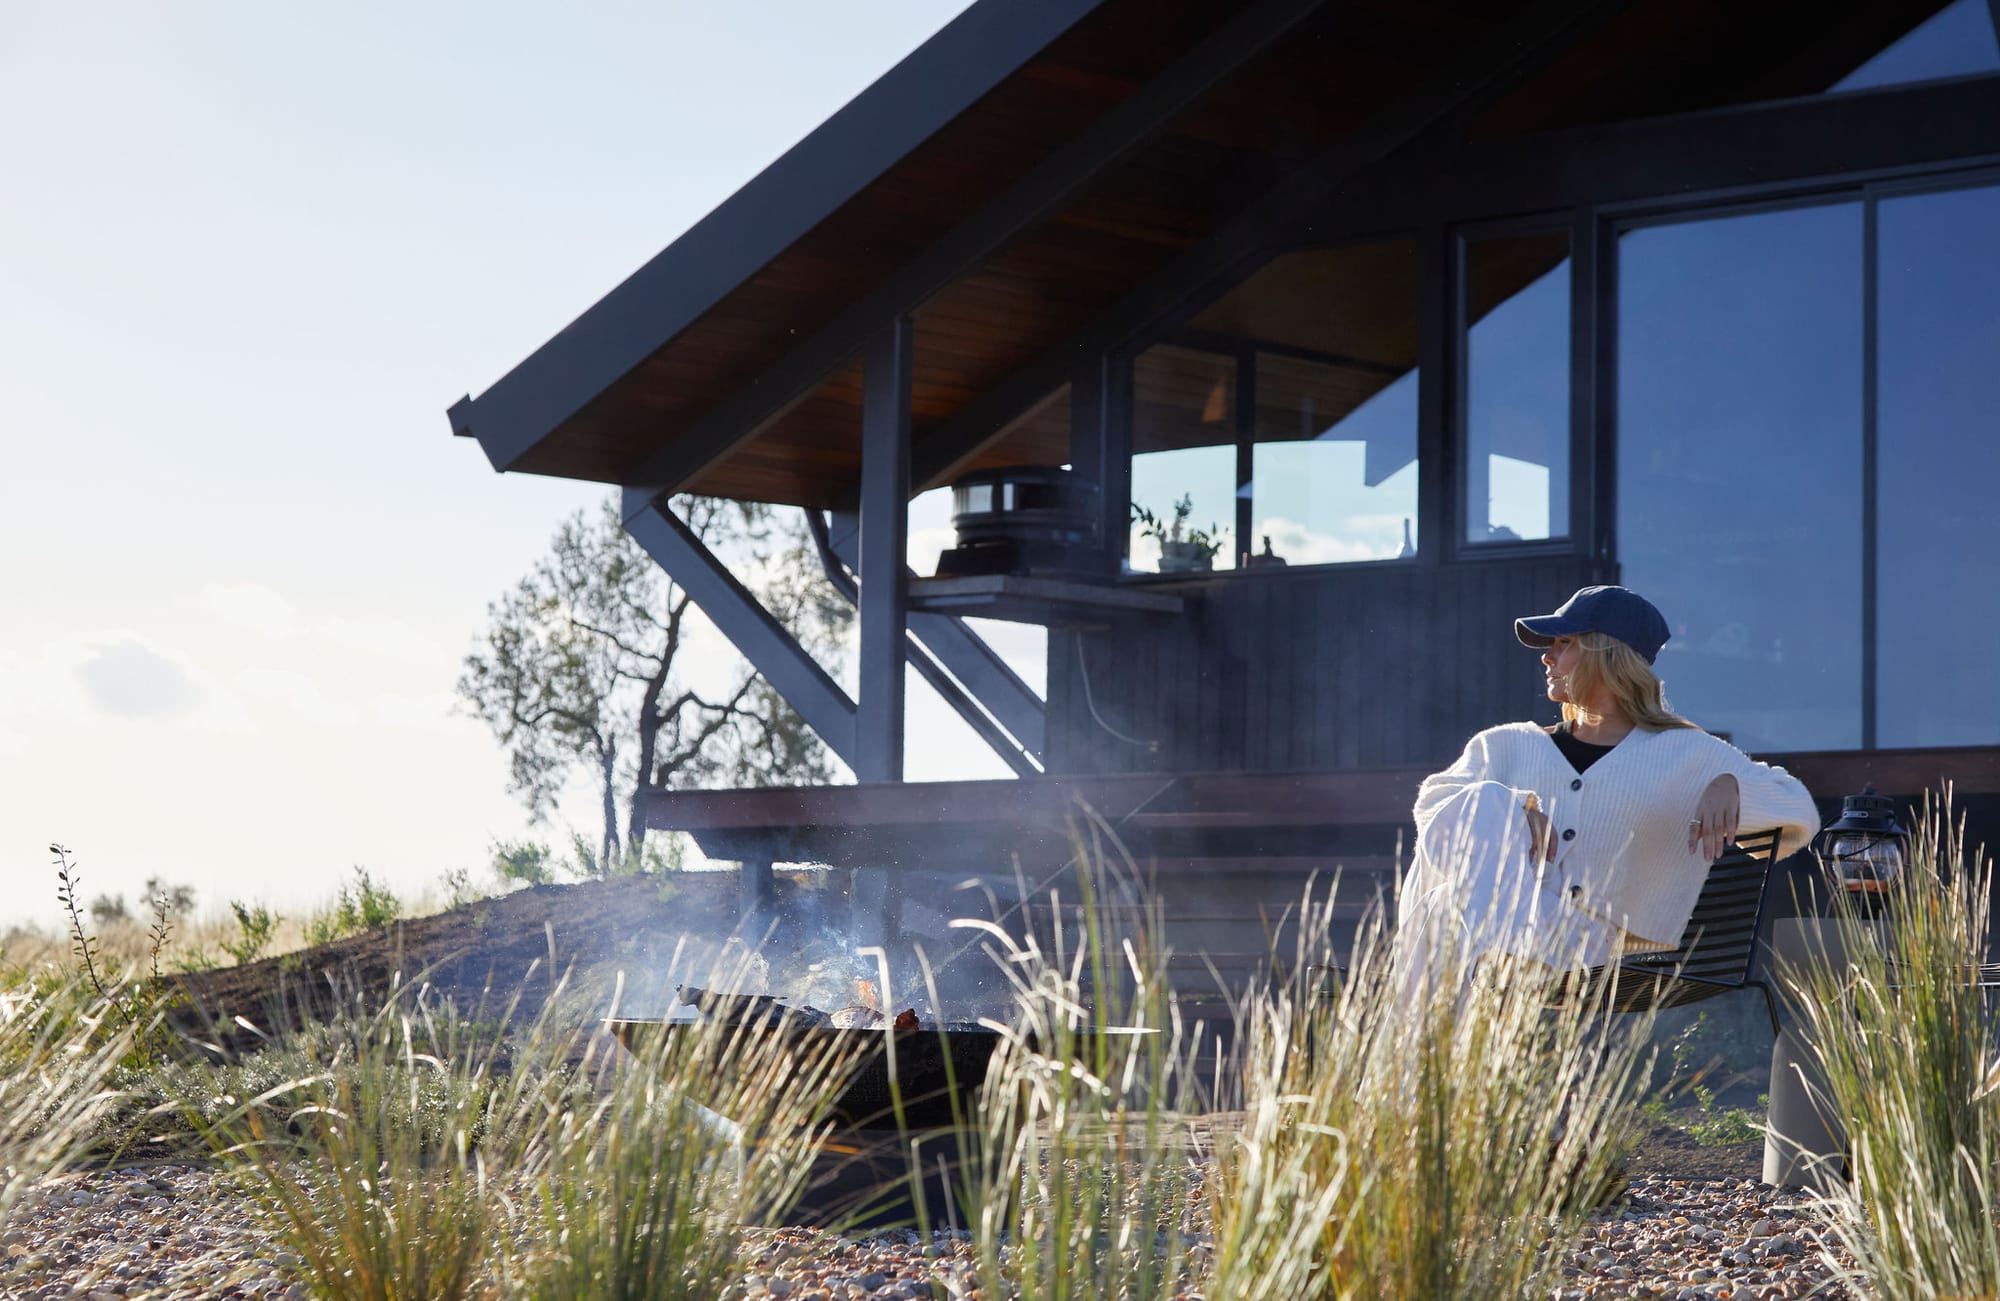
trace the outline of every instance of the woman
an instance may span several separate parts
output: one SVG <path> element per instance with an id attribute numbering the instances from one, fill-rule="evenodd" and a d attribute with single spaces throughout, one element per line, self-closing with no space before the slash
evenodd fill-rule
<path id="1" fill-rule="evenodd" d="M 1516 620 L 1519 641 L 1542 649 L 1548 699 L 1562 704 L 1563 721 L 1553 726 L 1511 723 L 1476 734 L 1453 766 L 1424 780 L 1416 802 L 1417 853 L 1405 894 L 1399 953 L 1429 971 L 1455 959 L 1467 977 L 1479 960 L 1498 952 L 1559 966 L 1600 966 L 1620 953 L 1670 949 L 1679 943 L 1711 864 L 1739 829 L 1781 828 L 1781 856 L 1801 848 L 1818 829 L 1817 811 L 1804 787 L 1782 769 L 1757 762 L 1670 711 L 1651 665 L 1670 634 L 1665 620 L 1648 601 L 1621 586 L 1583 588 L 1553 614 Z"/>

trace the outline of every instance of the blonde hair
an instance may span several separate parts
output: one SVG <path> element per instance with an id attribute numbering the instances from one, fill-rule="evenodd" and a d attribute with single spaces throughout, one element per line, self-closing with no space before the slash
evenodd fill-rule
<path id="1" fill-rule="evenodd" d="M 1588 632 L 1577 637 L 1581 653 L 1569 679 L 1568 700 L 1562 706 L 1564 720 L 1574 724 L 1583 713 L 1574 702 L 1575 698 L 1597 696 L 1601 686 L 1617 710 L 1639 728 L 1653 732 L 1677 728 L 1701 729 L 1694 723 L 1672 712 L 1665 696 L 1663 685 L 1645 659 L 1628 645 L 1604 633 Z"/>

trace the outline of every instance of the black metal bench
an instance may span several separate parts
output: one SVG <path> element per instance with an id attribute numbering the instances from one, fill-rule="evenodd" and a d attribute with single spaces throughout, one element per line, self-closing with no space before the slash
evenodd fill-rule
<path id="1" fill-rule="evenodd" d="M 1778 829 L 1740 835 L 1711 867 L 1680 944 L 1673 949 L 1629 955 L 1616 965 L 1589 969 L 1566 982 L 1558 1004 L 1580 996 L 1600 1002 L 1604 1011 L 1627 1012 L 1684 1005 L 1745 988 L 1761 991 L 1775 1034 L 1778 1024 L 1775 1000 L 1766 982 L 1754 974 L 1767 880 L 1782 838 Z"/>

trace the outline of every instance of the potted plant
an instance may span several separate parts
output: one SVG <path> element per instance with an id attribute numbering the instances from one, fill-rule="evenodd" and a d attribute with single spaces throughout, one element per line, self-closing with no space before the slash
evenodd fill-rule
<path id="1" fill-rule="evenodd" d="M 1135 501 L 1131 508 L 1133 521 L 1140 525 L 1141 535 L 1155 539 L 1160 548 L 1159 571 L 1163 573 L 1211 570 L 1214 555 L 1220 550 L 1227 531 L 1213 524 L 1206 528 L 1188 526 L 1193 507 L 1191 494 L 1185 494 L 1174 503 L 1171 521 L 1165 522 Z"/>

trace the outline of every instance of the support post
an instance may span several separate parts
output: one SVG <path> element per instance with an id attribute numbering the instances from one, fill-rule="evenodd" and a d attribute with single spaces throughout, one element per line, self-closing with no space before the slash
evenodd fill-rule
<path id="1" fill-rule="evenodd" d="M 1128 358 L 1106 351 L 1071 379 L 1070 462 L 1072 472 L 1096 485 L 1099 494 L 1096 527 L 1107 573 L 1119 573 L 1129 540 L 1131 368 Z"/>
<path id="2" fill-rule="evenodd" d="M 1254 479 L 1257 403 L 1256 387 L 1257 377 L 1254 351 L 1242 349 L 1237 356 L 1233 421 L 1236 439 L 1235 493 L 1233 526 L 1235 551 L 1238 568 L 1247 569 L 1255 552 L 1254 525 Z"/>
<path id="3" fill-rule="evenodd" d="M 903 780 L 905 645 L 907 629 L 906 550 L 910 465 L 912 322 L 901 315 L 868 343 L 864 359 L 861 475 L 859 708 L 856 742 L 856 776 L 861 782 L 892 782 Z"/>
<path id="4" fill-rule="evenodd" d="M 1420 232 L 1421 268 L 1420 276 L 1418 414 L 1417 444 L 1419 468 L 1416 544 L 1416 560 L 1427 567 L 1438 565 L 1446 554 L 1458 551 L 1462 540 L 1461 511 L 1454 506 L 1462 499 L 1461 459 L 1452 415 L 1456 399 L 1449 369 L 1455 349 L 1452 330 L 1461 317 L 1458 292 L 1460 252 L 1458 239 L 1441 224 L 1428 224 Z"/>
<path id="5" fill-rule="evenodd" d="M 776 901 L 776 889 L 772 862 L 767 859 L 746 859 L 739 863 L 739 902 L 741 915 L 747 918 L 763 914 L 771 910 Z"/>

